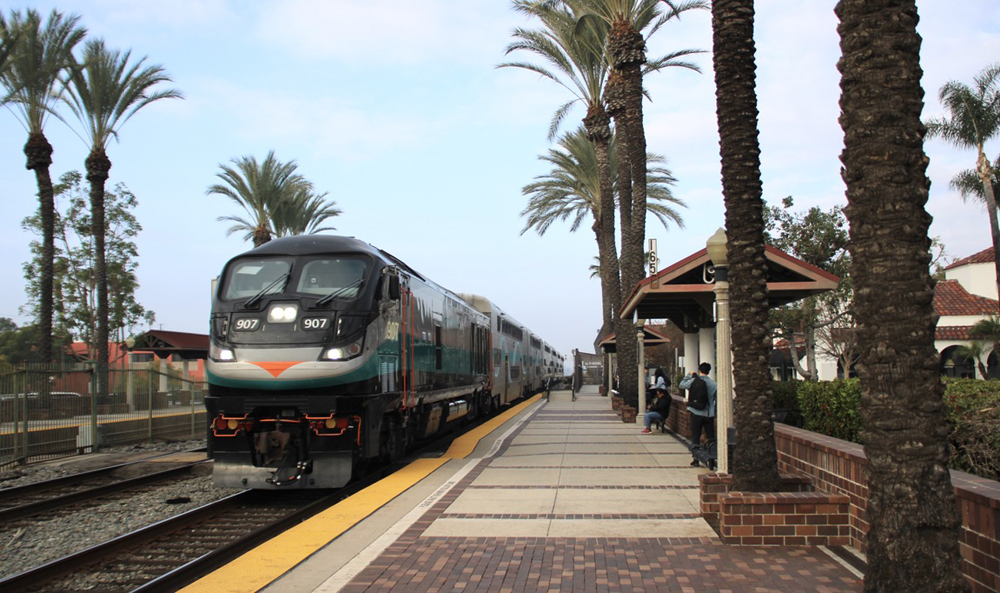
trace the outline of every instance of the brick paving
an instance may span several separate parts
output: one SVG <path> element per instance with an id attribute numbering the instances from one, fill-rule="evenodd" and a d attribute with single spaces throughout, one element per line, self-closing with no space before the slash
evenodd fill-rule
<path id="1" fill-rule="evenodd" d="M 610 592 L 614 591 L 725 592 L 806 591 L 825 593 L 861 591 L 862 580 L 820 548 L 724 546 L 691 505 L 680 508 L 622 508 L 625 495 L 641 497 L 697 496 L 697 470 L 687 467 L 687 450 L 670 435 L 639 435 L 635 424 L 626 429 L 606 398 L 583 394 L 573 403 L 553 401 L 540 407 L 500 448 L 496 456 L 482 459 L 394 542 L 340 590 L 346 593 L 392 591 L 423 592 L 482 591 L 510 592 L 537 591 Z M 518 490 L 526 496 L 587 496 L 580 504 L 604 506 L 597 512 L 560 512 L 555 503 L 549 511 L 501 512 L 497 509 L 452 510 L 461 496 L 487 496 L 498 505 Z M 571 448 L 642 443 L 659 462 L 669 457 L 681 463 L 621 465 L 603 465 L 600 459 L 614 452 L 579 453 Z M 670 476 L 677 484 L 650 484 L 639 479 L 633 484 L 573 484 L 566 470 L 593 472 L 595 481 L 612 470 Z M 533 457 L 572 454 L 573 459 L 590 458 L 587 464 L 530 463 Z M 572 534 L 624 526 L 631 532 L 627 537 L 597 537 Z M 692 529 L 701 535 L 663 537 L 664 531 Z M 550 448 L 565 444 L 565 453 L 534 452 L 532 448 Z M 523 528 L 533 534 L 520 537 L 496 532 Z M 532 438 L 552 429 L 545 442 Z M 564 502 L 561 511 L 573 510 Z"/>

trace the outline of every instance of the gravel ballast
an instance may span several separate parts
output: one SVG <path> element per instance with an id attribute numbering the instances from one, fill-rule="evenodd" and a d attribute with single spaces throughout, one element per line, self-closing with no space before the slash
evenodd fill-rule
<path id="1" fill-rule="evenodd" d="M 26 527 L 0 526 L 0 548 L 3 558 L 0 568 L 0 578 L 11 576 L 146 526 L 231 495 L 240 490 L 215 488 L 210 475 L 194 477 L 184 481 L 126 498 L 49 519 L 42 518 Z M 5 488 L 51 479 L 74 472 L 50 463 L 16 468 L 0 477 Z M 135 451 L 152 453 L 190 450 L 204 445 L 204 440 L 178 443 L 156 443 L 102 450 L 102 453 Z"/>

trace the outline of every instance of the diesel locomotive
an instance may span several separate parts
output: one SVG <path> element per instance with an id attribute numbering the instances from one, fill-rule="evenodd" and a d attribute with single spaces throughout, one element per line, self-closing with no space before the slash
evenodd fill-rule
<path id="1" fill-rule="evenodd" d="M 354 238 L 311 235 L 276 239 L 228 261 L 214 286 L 210 325 L 207 410 L 209 455 L 214 459 L 214 481 L 217 486 L 248 488 L 335 488 L 345 485 L 357 469 L 376 461 L 398 461 L 412 444 L 458 423 L 492 413 L 516 399 L 542 388 L 549 378 L 562 375 L 564 357 L 485 297 L 451 292 L 429 280 L 392 255 Z"/>

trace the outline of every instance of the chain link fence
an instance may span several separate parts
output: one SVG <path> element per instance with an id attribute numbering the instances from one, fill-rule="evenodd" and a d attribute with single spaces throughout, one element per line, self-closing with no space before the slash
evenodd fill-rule
<path id="1" fill-rule="evenodd" d="M 106 447 L 158 440 L 182 440 L 199 439 L 205 437 L 206 415 L 203 404 L 206 384 L 185 379 L 174 369 L 154 363 L 126 364 L 110 369 L 108 394 L 95 394 L 96 381 L 93 364 L 0 366 L 0 470 L 21 464 L 96 451 Z"/>

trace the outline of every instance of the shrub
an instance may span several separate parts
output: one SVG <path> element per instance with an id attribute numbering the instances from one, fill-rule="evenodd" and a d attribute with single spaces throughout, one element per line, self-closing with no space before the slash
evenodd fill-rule
<path id="1" fill-rule="evenodd" d="M 799 427 L 803 426 L 803 421 L 799 406 L 797 390 L 801 382 L 799 381 L 772 381 L 771 385 L 772 393 L 772 404 L 775 415 L 775 421 Z"/>
<path id="2" fill-rule="evenodd" d="M 856 443 L 861 443 L 862 422 L 859 410 L 861 395 L 860 382 L 856 379 L 819 382 L 798 382 L 798 400 L 803 420 L 804 429 Z"/>
<path id="3" fill-rule="evenodd" d="M 947 410 L 950 433 L 951 454 L 950 467 L 986 478 L 995 480 L 1000 479 L 1000 382 L 969 379 L 951 379 L 946 381 L 944 400 Z"/>
<path id="4" fill-rule="evenodd" d="M 945 379 L 946 389 L 944 394 L 951 450 L 949 467 L 993 480 L 1000 479 L 1000 381 L 987 381 L 971 379 Z M 861 444 L 862 422 L 859 409 L 861 396 L 860 382 L 856 379 L 826 382 L 776 382 L 772 384 L 775 409 L 793 409 L 797 407 L 801 414 L 803 429 Z"/>

